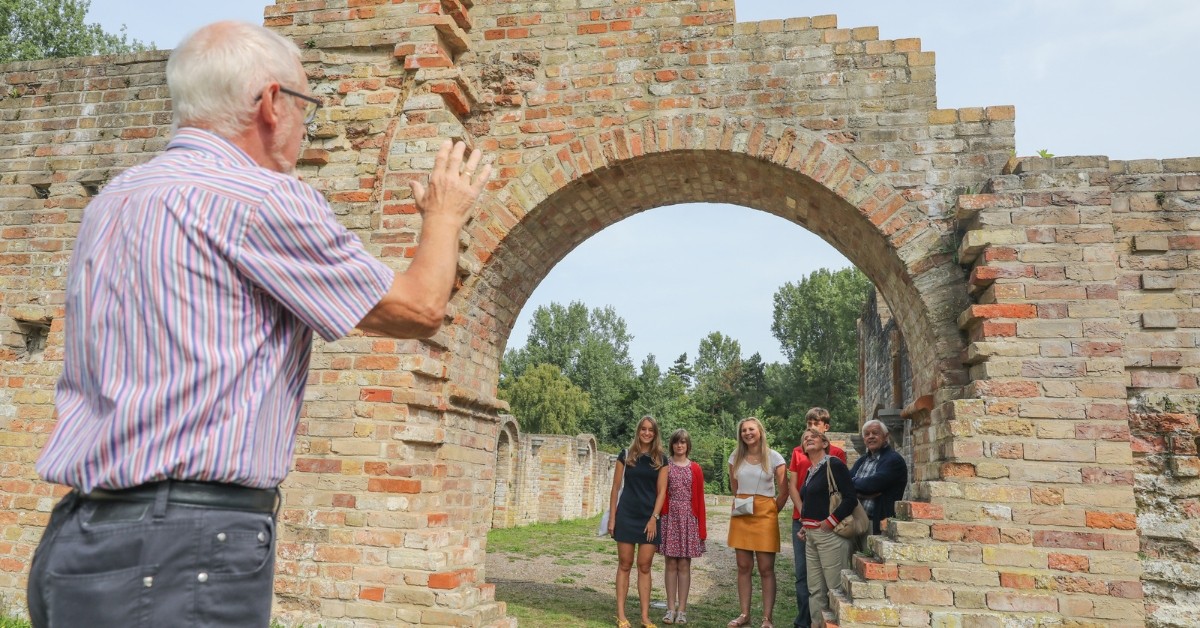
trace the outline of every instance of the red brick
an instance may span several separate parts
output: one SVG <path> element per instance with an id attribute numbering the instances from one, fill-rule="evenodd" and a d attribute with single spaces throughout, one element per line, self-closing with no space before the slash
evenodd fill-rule
<path id="1" fill-rule="evenodd" d="M 941 505 L 926 502 L 908 501 L 901 501 L 896 504 L 897 513 L 904 518 L 916 520 L 920 519 L 929 520 L 939 520 L 944 519 L 944 511 Z"/>
<path id="2" fill-rule="evenodd" d="M 381 478 L 370 478 L 368 481 L 367 491 L 373 492 L 406 493 L 413 494 L 421 492 L 421 482 L 417 480 Z"/>
<path id="3" fill-rule="evenodd" d="M 1132 513 L 1112 513 L 1092 512 L 1088 511 L 1085 515 L 1087 528 L 1133 530 L 1137 529 L 1137 517 Z"/>
<path id="4" fill-rule="evenodd" d="M 1029 574 L 1022 574 L 1001 572 L 1000 575 L 1000 583 L 1002 587 L 1017 589 L 1035 589 L 1035 580 L 1033 576 Z"/>
<path id="5" fill-rule="evenodd" d="M 972 317 L 993 319 L 996 318 L 1017 318 L 1021 319 L 1036 318 L 1037 314 L 1037 306 L 1030 304 L 987 304 L 983 305 L 973 305 L 968 308 Z"/>
<path id="6" fill-rule="evenodd" d="M 299 472 L 324 473 L 340 473 L 342 470 L 342 461 L 335 459 L 326 459 L 296 458 L 295 470 Z"/>
<path id="7" fill-rule="evenodd" d="M 1087 572 L 1090 567 L 1090 560 L 1085 556 L 1054 553 L 1048 554 L 1048 564 L 1049 568 L 1063 571 L 1078 572 Z"/>
<path id="8" fill-rule="evenodd" d="M 379 602 L 383 602 L 384 589 L 380 587 L 360 587 L 358 598 L 360 599 Z"/>
<path id="9" fill-rule="evenodd" d="M 891 564 L 878 561 L 856 553 L 853 557 L 854 570 L 863 578 L 869 580 L 875 580 L 894 581 L 898 579 L 896 564 Z"/>
<path id="10" fill-rule="evenodd" d="M 1104 535 L 1093 533 L 1039 530 L 1034 532 L 1034 546 L 1043 547 L 1099 550 L 1104 548 Z"/>
<path id="11" fill-rule="evenodd" d="M 389 389 L 385 389 L 363 388 L 360 392 L 360 400 L 368 402 L 391 402 L 393 398 L 393 391 Z"/>
<path id="12" fill-rule="evenodd" d="M 1144 599 L 1144 590 L 1140 581 L 1124 581 L 1110 583 L 1108 593 L 1114 597 L 1129 599 Z"/>
<path id="13" fill-rule="evenodd" d="M 909 565 L 899 565 L 897 569 L 897 575 L 900 580 L 926 582 L 932 579 L 932 575 L 931 568 L 923 566 Z"/>
<path id="14" fill-rule="evenodd" d="M 468 570 L 459 570 L 459 571 L 436 573 L 429 575 L 428 586 L 433 589 L 452 589 L 456 588 L 467 581 Z"/>

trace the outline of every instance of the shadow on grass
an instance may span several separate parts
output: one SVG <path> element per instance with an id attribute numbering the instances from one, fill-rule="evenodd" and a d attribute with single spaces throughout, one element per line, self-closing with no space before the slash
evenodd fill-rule
<path id="1" fill-rule="evenodd" d="M 517 618 L 522 628 L 561 627 L 610 628 L 616 625 L 615 580 L 615 548 L 612 541 L 595 537 L 597 518 L 493 531 L 489 533 L 488 557 L 517 566 L 502 577 L 490 567 L 488 581 L 496 586 L 496 599 L 507 603 L 509 615 Z M 733 551 L 724 545 L 728 523 L 727 504 L 710 508 L 708 555 L 693 561 L 693 578 L 688 607 L 688 626 L 699 628 L 723 628 L 738 612 L 736 573 Z M 776 557 L 777 594 L 774 609 L 774 623 L 782 628 L 791 626 L 795 616 L 794 579 L 790 541 L 790 512 L 789 508 L 780 518 L 781 551 Z M 654 560 L 652 601 L 661 603 L 666 597 L 663 588 L 663 558 L 659 556 Z M 761 621 L 761 583 L 756 573 L 752 585 L 752 628 L 758 628 Z M 626 605 L 626 614 L 636 628 L 640 613 L 634 572 Z M 652 607 L 649 618 L 660 627 L 665 608 Z M 581 567 L 576 569 L 555 569 L 570 564 Z"/>

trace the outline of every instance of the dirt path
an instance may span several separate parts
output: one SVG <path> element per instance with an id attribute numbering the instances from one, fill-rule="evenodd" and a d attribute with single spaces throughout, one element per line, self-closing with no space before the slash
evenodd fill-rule
<path id="1" fill-rule="evenodd" d="M 597 612 L 611 613 L 616 565 L 615 547 L 601 542 L 596 551 L 567 557 L 548 555 L 533 557 L 488 551 L 486 568 L 487 580 L 497 585 L 498 597 L 504 598 L 504 592 L 519 589 L 528 595 L 535 591 L 551 605 L 558 603 L 548 600 L 561 600 L 564 605 L 581 605 L 606 610 Z M 723 626 L 737 611 L 735 552 L 725 544 L 729 522 L 727 502 L 719 506 L 709 505 L 706 555 L 693 560 L 689 606 L 697 607 L 689 614 L 691 626 Z M 779 593 L 776 608 L 776 624 L 789 625 L 794 606 L 791 596 L 793 578 L 791 561 L 792 551 L 787 539 L 790 532 L 790 521 L 780 518 L 784 538 L 776 566 Z M 662 576 L 663 558 L 656 557 L 654 565 L 654 602 L 662 602 L 665 598 Z M 636 588 L 634 584 L 630 602 L 636 605 Z M 521 622 L 522 628 L 535 625 L 526 620 Z M 661 617 L 662 610 L 654 610 L 653 618 Z M 753 589 L 760 591 L 757 577 Z M 760 613 L 754 612 L 756 627 Z M 571 600 L 562 600 L 566 597 L 578 597 Z"/>

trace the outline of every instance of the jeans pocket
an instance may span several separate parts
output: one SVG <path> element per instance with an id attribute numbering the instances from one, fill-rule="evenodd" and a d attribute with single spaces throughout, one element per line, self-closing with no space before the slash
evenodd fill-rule
<path id="1" fill-rule="evenodd" d="M 203 581 L 198 584 L 197 595 L 199 618 L 198 627 L 266 626 L 269 622 L 273 591 L 274 551 L 274 522 L 265 517 L 254 529 L 228 529 L 217 533 L 210 569 Z"/>
<path id="2" fill-rule="evenodd" d="M 135 627 L 146 626 L 149 598 L 148 594 L 153 584 L 154 567 L 134 566 L 118 570 L 89 574 L 63 574 L 48 572 L 47 576 L 50 584 L 46 591 L 49 626 L 86 626 L 98 628 Z"/>

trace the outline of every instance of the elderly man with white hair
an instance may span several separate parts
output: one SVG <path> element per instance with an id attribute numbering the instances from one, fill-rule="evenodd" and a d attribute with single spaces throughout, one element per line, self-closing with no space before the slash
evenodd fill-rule
<path id="1" fill-rule="evenodd" d="M 291 465 L 314 331 L 330 342 L 357 328 L 397 338 L 430 337 L 442 325 L 455 274 L 461 229 L 490 172 L 477 150 L 464 160 L 465 145 L 444 141 L 427 184 L 412 183 L 413 199 L 423 218 L 418 248 L 406 271 L 398 273 L 370 255 L 357 237 L 339 224 L 323 196 L 293 174 L 307 129 L 322 101 L 310 92 L 297 44 L 259 26 L 224 21 L 201 28 L 172 52 L 166 70 L 177 129 L 163 154 L 116 177 L 85 209 L 66 280 L 64 365 L 56 390 L 57 425 L 35 467 L 45 480 L 72 488 L 54 509 L 29 569 L 28 606 L 33 626 L 108 628 L 135 626 L 263 627 L 270 621 L 278 487 Z"/>
<path id="2" fill-rule="evenodd" d="M 889 429 L 879 420 L 870 420 L 865 423 L 861 432 L 867 453 L 857 460 L 851 471 L 852 478 L 862 504 L 872 522 L 871 534 L 879 534 L 882 520 L 895 516 L 895 502 L 902 498 L 906 487 L 908 470 L 905 460 L 889 443 Z M 859 540 L 859 547 L 864 549 L 865 537 Z"/>

